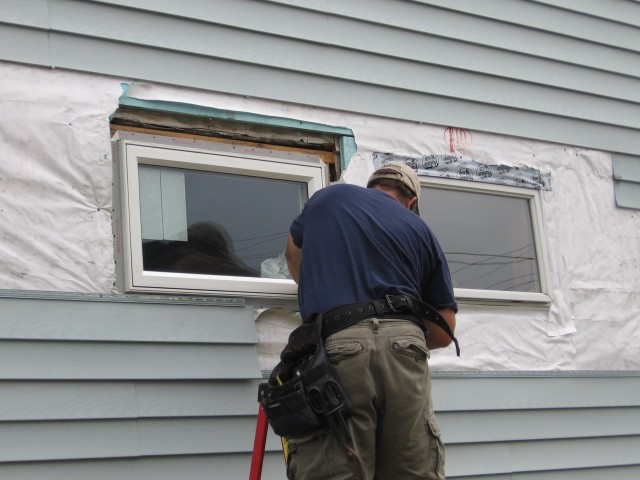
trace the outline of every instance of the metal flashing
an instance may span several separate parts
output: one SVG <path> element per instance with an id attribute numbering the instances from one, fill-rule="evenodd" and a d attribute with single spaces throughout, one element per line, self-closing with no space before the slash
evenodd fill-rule
<path id="1" fill-rule="evenodd" d="M 232 121 L 243 123 L 301 130 L 312 132 L 328 134 L 337 136 L 340 155 L 340 167 L 342 171 L 347 167 L 357 148 L 353 132 L 351 129 L 281 117 L 275 117 L 258 114 L 220 109 L 193 104 L 156 100 L 144 100 L 129 96 L 130 84 L 122 83 L 123 92 L 119 100 L 119 105 L 166 113 L 170 113 Z"/>
<path id="2" fill-rule="evenodd" d="M 353 133 L 351 129 L 281 117 L 276 117 L 251 113 L 226 110 L 192 104 L 157 100 L 144 100 L 135 98 L 128 95 L 130 85 L 122 82 L 123 93 L 118 101 L 120 105 L 170 113 L 177 113 L 187 115 L 208 117 L 247 123 L 267 125 L 288 128 L 293 128 L 353 137 Z"/>
<path id="3" fill-rule="evenodd" d="M 186 295 L 164 295 L 142 294 L 140 295 L 111 293 L 113 294 L 99 293 L 69 292 L 0 289 L 0 298 L 16 298 L 40 300 L 56 300 L 79 301 L 105 302 L 143 303 L 166 304 L 178 304 L 212 306 L 223 306 L 227 307 L 236 306 L 241 307 L 246 305 L 244 298 L 190 296 Z"/>

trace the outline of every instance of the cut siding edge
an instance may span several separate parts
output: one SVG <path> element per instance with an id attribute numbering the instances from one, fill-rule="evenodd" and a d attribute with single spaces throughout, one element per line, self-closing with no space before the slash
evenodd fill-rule
<path id="1" fill-rule="evenodd" d="M 614 179 L 624 181 L 640 183 L 640 156 L 623 154 L 614 152 L 612 154 L 613 169 Z"/>
<path id="2" fill-rule="evenodd" d="M 621 208 L 636 209 L 640 209 L 640 183 L 636 183 L 619 181 L 614 181 L 616 205 Z"/>

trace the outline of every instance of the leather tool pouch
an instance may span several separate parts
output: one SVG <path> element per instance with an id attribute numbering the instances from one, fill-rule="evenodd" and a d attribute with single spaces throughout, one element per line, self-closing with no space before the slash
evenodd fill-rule
<path id="1" fill-rule="evenodd" d="M 287 345 L 280 355 L 281 361 L 274 369 L 267 383 L 259 384 L 259 400 L 274 432 L 280 436 L 295 436 L 304 434 L 327 425 L 327 415 L 334 415 L 339 412 L 345 419 L 352 415 L 351 405 L 337 374 L 326 353 L 322 339 L 320 317 L 310 323 L 304 324 L 292 331 Z"/>

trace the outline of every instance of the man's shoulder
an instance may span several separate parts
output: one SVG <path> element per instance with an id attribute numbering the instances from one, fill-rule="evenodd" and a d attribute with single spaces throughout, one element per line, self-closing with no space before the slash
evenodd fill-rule
<path id="1" fill-rule="evenodd" d="M 312 197 L 316 201 L 328 197 L 342 196 L 345 197 L 361 194 L 367 190 L 362 187 L 356 185 L 343 183 L 335 183 L 337 184 L 332 184 L 316 192 Z"/>
<path id="2" fill-rule="evenodd" d="M 365 188 L 354 184 L 342 183 L 334 183 L 321 190 L 332 192 L 362 191 L 365 191 Z"/>

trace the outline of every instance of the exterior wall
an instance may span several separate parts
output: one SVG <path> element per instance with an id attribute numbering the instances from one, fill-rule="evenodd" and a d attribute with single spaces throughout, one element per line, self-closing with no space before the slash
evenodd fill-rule
<path id="1" fill-rule="evenodd" d="M 554 287 L 552 307 L 462 304 L 459 318 L 463 357 L 459 362 L 447 351 L 433 354 L 435 401 L 448 449 L 448 477 L 499 479 L 636 478 L 640 467 L 637 418 L 640 323 L 638 212 L 616 207 L 611 152 L 624 160 L 624 174 L 615 173 L 634 209 L 640 159 L 640 51 L 640 4 L 635 1 L 352 1 L 346 2 L 225 0 L 180 2 L 42 0 L 0 3 L 1 164 L 0 169 L 0 289 L 11 289 L 1 297 L 0 428 L 5 433 L 0 466 L 1 478 L 212 478 L 246 478 L 253 435 L 256 384 L 295 321 L 275 314 L 283 328 L 270 329 L 259 319 L 255 327 L 250 308 L 220 305 L 165 304 L 113 293 L 112 167 L 107 125 L 126 81 L 137 98 L 186 103 L 352 128 L 359 149 L 344 174 L 349 182 L 362 183 L 372 168 L 371 153 L 378 150 L 410 155 L 446 152 L 443 131 L 448 125 L 473 131 L 475 145 L 464 153 L 478 160 L 551 169 L 555 189 L 542 195 Z M 282 478 L 282 463 L 276 438 L 269 439 L 264 478 Z M 84 292 L 81 300 L 43 291 Z M 521 376 L 519 369 L 563 373 Z"/>
<path id="2" fill-rule="evenodd" d="M 301 104 L 544 140 L 640 156 L 639 142 L 640 8 L 637 1 L 604 0 L 587 2 L 511 0 L 469 1 L 425 0 L 351 0 L 345 3 L 310 0 L 193 0 L 186 2 L 131 0 L 104 1 L 44 0 L 29 2 L 4 2 L 0 9 L 1 60 L 83 71 Z"/>
<path id="3" fill-rule="evenodd" d="M 615 207 L 611 160 L 607 152 L 494 135 L 473 131 L 473 143 L 463 153 L 481 162 L 525 165 L 552 172 L 553 190 L 540 192 L 550 272 L 551 306 L 463 303 L 459 317 L 459 333 L 465 356 L 458 359 L 450 351 L 436 352 L 431 362 L 437 370 L 634 370 L 640 367 L 636 352 L 640 333 L 638 320 L 640 279 L 636 274 L 640 248 L 638 222 L 634 210 Z M 4 132 L 1 200 L 4 205 L 0 223 L 5 238 L 1 244 L 4 268 L 0 272 L 0 286 L 5 289 L 112 293 L 115 279 L 114 249 L 118 249 L 112 226 L 112 160 L 109 142 L 109 116 L 116 110 L 122 89 L 121 79 L 5 63 L 3 67 L 2 90 L 9 109 L 0 121 Z M 446 127 L 402 121 L 153 84 L 134 84 L 128 94 L 144 100 L 170 101 L 333 125 L 346 124 L 353 131 L 358 148 L 342 178 L 362 185 L 373 169 L 372 156 L 377 151 L 447 153 Z M 285 327 L 259 333 L 276 338 L 271 353 L 278 353 L 295 318 L 288 315 Z M 260 365 L 264 370 L 273 367 L 273 358 Z M 616 345 L 617 355 L 611 355 L 611 345 Z"/>
<path id="4" fill-rule="evenodd" d="M 258 365 L 253 311 L 238 300 L 220 299 L 168 299 L 163 297 L 22 292 L 1 290 L 0 295 L 0 357 L 0 477 L 4 479 L 37 478 L 79 479 L 84 478 L 247 478 L 255 428 L 257 385 L 262 377 Z"/>
<path id="5" fill-rule="evenodd" d="M 150 296 L 33 293 L 1 291 L 0 341 L 1 345 L 0 382 L 0 478 L 13 480 L 44 477 L 55 480 L 105 479 L 247 479 L 251 458 L 255 421 L 257 384 L 260 378 L 252 311 L 236 300 L 181 300 Z M 619 373 L 597 374 L 434 374 L 434 403 L 447 447 L 447 478 L 631 479 L 640 474 L 640 375 Z M 269 436 L 262 479 L 284 479 L 284 466 L 278 438 Z"/>

